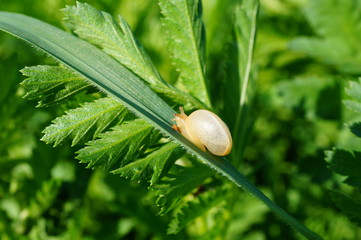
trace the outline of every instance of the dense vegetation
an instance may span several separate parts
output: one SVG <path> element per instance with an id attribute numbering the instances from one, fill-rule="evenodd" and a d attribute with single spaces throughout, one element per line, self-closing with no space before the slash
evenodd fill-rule
<path id="1" fill-rule="evenodd" d="M 0 32 L 0 239 L 303 239 L 302 233 L 310 239 L 319 239 L 311 231 L 325 239 L 361 239 L 361 188 L 361 80 L 361 0 L 261 0 L 259 6 L 257 0 L 217 0 L 191 1 L 161 0 L 157 1 L 107 0 L 89 1 L 85 4 L 64 0 L 17 0 L 0 3 L 0 10 L 26 14 L 66 30 L 100 48 L 98 57 L 107 61 L 83 59 L 105 67 L 119 65 L 120 81 L 125 87 L 113 92 L 98 84 L 80 70 L 49 53 L 45 55 L 7 33 Z M 253 186 L 243 190 L 228 179 L 232 172 L 221 172 L 216 165 L 219 159 L 200 153 L 169 129 L 173 111 L 180 106 L 184 106 L 187 112 L 205 107 L 217 113 L 229 126 L 233 136 L 234 150 L 226 159 L 273 201 L 310 230 L 301 231 L 276 210 L 263 204 L 264 198 L 252 192 Z M 0 14 L 0 29 L 6 29 L 2 23 L 8 20 Z M 120 102 L 118 93 L 132 105 Z M 171 116 L 160 123 L 157 116 Z M 134 94 L 144 90 L 144 96 Z"/>

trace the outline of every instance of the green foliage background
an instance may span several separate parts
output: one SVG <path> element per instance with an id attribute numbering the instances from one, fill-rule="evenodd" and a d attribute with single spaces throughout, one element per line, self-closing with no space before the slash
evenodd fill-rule
<path id="1" fill-rule="evenodd" d="M 253 183 L 293 216 L 325 239 L 360 239 L 360 150 L 360 85 L 357 79 L 361 72 L 361 19 L 361 2 L 351 0 L 317 0 L 308 2 L 301 0 L 262 0 L 261 4 L 254 60 L 257 83 L 257 97 L 251 112 L 255 119 L 253 132 L 238 167 Z M 19 84 L 24 78 L 19 71 L 22 67 L 54 63 L 50 59 L 15 38 L 0 32 L 0 207 L 0 239 L 302 239 L 255 198 L 226 183 L 219 193 L 210 192 L 170 215 L 158 216 L 159 209 L 154 203 L 154 197 L 149 194 L 146 183 L 124 179 L 100 169 L 92 170 L 75 160 L 77 147 L 71 149 L 70 144 L 62 144 L 54 148 L 38 139 L 48 140 L 41 132 L 55 118 L 90 96 L 80 95 L 71 101 L 43 108 L 35 108 L 37 102 L 24 100 L 25 89 Z M 210 92 L 214 99 L 213 105 L 223 119 L 230 124 L 235 118 L 229 93 L 233 86 L 228 82 L 235 70 L 233 28 L 234 9 L 238 1 L 209 0 L 202 3 L 207 42 L 206 51 L 207 79 L 212 79 Z M 113 1 L 109 0 L 86 1 L 96 8 L 116 16 L 121 15 L 129 24 L 134 34 L 144 47 L 164 79 L 175 82 L 177 77 L 161 31 L 160 11 L 156 1 L 132 0 Z M 49 1 L 32 0 L 12 1 L 0 0 L 0 10 L 24 13 L 60 27 L 64 16 L 60 9 L 68 5 L 74 5 L 76 1 L 54 0 Z M 189 217 L 209 214 L 207 218 L 199 218 L 175 235 L 168 235 L 187 223 L 182 212 Z M 195 175 L 185 172 L 182 177 L 197 185 L 198 181 L 187 177 Z M 207 178 L 209 173 L 199 165 L 199 176 Z M 235 202 L 225 204 L 220 197 L 227 196 Z M 29 76 L 31 69 L 23 69 L 24 75 Z M 45 105 L 52 100 L 51 96 L 41 103 Z M 74 145 L 81 137 L 73 136 Z M 223 209 L 232 208 L 231 213 Z"/>

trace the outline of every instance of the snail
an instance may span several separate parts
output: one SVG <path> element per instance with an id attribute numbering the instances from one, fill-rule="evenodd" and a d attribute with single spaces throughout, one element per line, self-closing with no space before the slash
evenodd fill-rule
<path id="1" fill-rule="evenodd" d="M 176 125 L 173 125 L 173 129 L 176 130 L 202 150 L 206 152 L 206 149 L 213 154 L 219 156 L 224 156 L 230 153 L 232 146 L 232 138 L 228 128 L 226 124 L 215 114 L 207 110 L 197 110 L 193 112 L 188 116 L 184 113 L 183 107 L 180 107 L 180 114 L 174 114 L 175 118 L 171 120 L 176 122 Z"/>

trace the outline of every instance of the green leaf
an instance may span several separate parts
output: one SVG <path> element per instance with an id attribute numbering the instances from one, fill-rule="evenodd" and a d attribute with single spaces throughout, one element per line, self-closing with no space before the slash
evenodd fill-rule
<path id="1" fill-rule="evenodd" d="M 65 65 L 78 72 L 90 80 L 102 90 L 122 101 L 127 107 L 150 121 L 154 121 L 161 125 L 166 126 L 170 129 L 171 121 L 174 111 L 142 82 L 136 75 L 118 63 L 112 58 L 92 45 L 46 23 L 18 14 L 1 12 L 0 17 L 0 28 L 30 42 L 35 46 L 50 54 L 59 61 L 63 62 Z"/>
<path id="2" fill-rule="evenodd" d="M 258 1 L 254 0 L 246 0 L 236 9 L 235 18 L 235 32 L 237 44 L 238 66 L 239 76 L 237 86 L 239 87 L 237 96 L 239 97 L 236 107 L 237 111 L 234 123 L 235 123 L 233 134 L 235 139 L 240 140 L 235 142 L 235 150 L 234 154 L 241 157 L 244 150 L 246 145 L 246 138 L 250 135 L 249 133 L 252 123 L 248 122 L 249 118 L 249 106 L 253 97 L 255 92 L 251 92 L 254 88 L 255 80 L 252 76 L 253 53 L 255 45 L 257 20 L 259 5 Z M 229 89 L 233 88 L 228 86 Z"/>
<path id="3" fill-rule="evenodd" d="M 361 113 L 361 80 L 360 78 L 358 82 L 352 81 L 349 82 L 349 86 L 350 87 L 346 88 L 346 93 L 353 99 L 347 100 L 345 100 L 344 103 L 347 107 L 357 112 Z"/>
<path id="4" fill-rule="evenodd" d="M 159 0 L 161 11 L 164 17 L 162 21 L 169 46 L 173 59 L 175 65 L 180 74 L 179 78 L 181 86 L 202 102 L 209 106 L 210 106 L 210 100 L 208 94 L 208 84 L 205 78 L 205 32 L 202 20 L 202 9 L 201 0 Z"/>
<path id="5" fill-rule="evenodd" d="M 78 36 L 99 47 L 112 56 L 143 79 L 154 85 L 159 84 L 163 81 L 154 67 L 149 57 L 141 45 L 137 42 L 132 33 L 130 28 L 123 18 L 119 16 L 119 24 L 113 19 L 111 15 L 105 12 L 99 11 L 88 4 L 77 2 L 76 6 L 67 6 L 63 11 L 66 17 L 65 20 L 71 27 Z"/>
<path id="6" fill-rule="evenodd" d="M 314 233 L 301 224 L 268 198 L 231 165 L 225 158 L 218 157 L 203 151 L 190 142 L 171 127 L 172 123 L 171 119 L 175 111 L 170 107 L 144 84 L 139 78 L 119 63 L 96 47 L 65 32 L 41 21 L 19 14 L 0 11 L 0 29 L 28 42 L 84 76 L 100 89 L 119 101 L 132 111 L 144 119 L 158 129 L 164 134 L 171 137 L 174 141 L 181 145 L 190 153 L 197 157 L 205 163 L 211 168 L 222 174 L 239 186 L 243 188 L 258 198 L 274 211 L 279 217 L 304 235 L 309 239 L 321 239 L 318 235 Z M 89 164 L 94 167 L 94 162 Z"/>
<path id="7" fill-rule="evenodd" d="M 346 177 L 346 178 L 343 182 L 348 185 L 354 187 L 353 192 L 349 191 L 350 196 L 345 195 L 338 190 L 331 190 L 330 192 L 332 199 L 335 203 L 351 221 L 353 221 L 360 226 L 361 224 L 361 201 L 355 198 L 361 188 L 361 152 L 357 151 L 348 151 L 336 148 L 331 151 L 325 151 L 326 158 L 325 159 L 328 163 L 330 169 L 336 173 Z M 352 81 L 346 91 L 346 93 L 353 99 L 344 101 L 345 105 L 351 109 L 361 113 L 361 99 L 360 95 L 361 91 L 361 86 L 360 82 L 354 82 Z M 356 136 L 361 137 L 361 122 L 348 123 L 350 129 Z M 351 194 L 353 195 L 351 199 Z"/>
<path id="8" fill-rule="evenodd" d="M 88 167 L 91 168 L 102 166 L 108 169 L 112 168 L 116 163 L 121 161 L 121 165 L 125 165 L 129 161 L 135 159 L 145 150 L 149 144 L 154 142 L 154 138 L 152 135 L 157 134 L 152 126 L 142 119 L 137 119 L 114 127 L 113 129 L 99 135 L 99 139 L 88 142 L 86 147 L 78 151 L 77 159 L 79 159 L 81 163 L 88 163 Z"/>
<path id="9" fill-rule="evenodd" d="M 176 164 L 174 168 L 172 173 L 172 171 L 158 183 L 152 187 L 158 197 L 156 202 L 161 208 L 160 214 L 165 214 L 169 212 L 181 204 L 185 196 L 191 193 L 204 182 L 206 178 L 210 177 L 212 174 L 210 170 L 199 164 L 194 165 L 196 166 L 190 167 L 183 167 Z"/>
<path id="10" fill-rule="evenodd" d="M 349 87 L 347 88 L 346 89 L 347 94 L 355 100 L 359 102 L 361 102 L 361 80 L 360 78 L 358 82 L 352 81 L 349 82 Z"/>
<path id="11" fill-rule="evenodd" d="M 155 68 L 151 60 L 139 42 L 135 39 L 129 26 L 123 18 L 119 15 L 119 21 L 114 20 L 111 15 L 103 11 L 99 11 L 88 4 L 77 2 L 77 6 L 67 6 L 63 11 L 66 17 L 65 20 L 78 36 L 99 47 L 104 51 L 130 70 L 136 74 L 142 79 L 149 83 L 152 89 L 161 95 L 179 104 L 183 105 L 187 108 L 205 108 L 200 102 L 188 95 L 179 91 L 164 81 Z"/>
<path id="12" fill-rule="evenodd" d="M 153 185 L 163 176 L 180 156 L 183 155 L 184 151 L 179 145 L 172 142 L 169 142 L 160 147 L 149 154 L 145 157 L 137 160 L 122 167 L 113 171 L 114 174 L 119 174 L 124 177 L 129 178 L 133 180 L 140 180 L 143 178 L 150 179 L 150 184 Z"/>
<path id="13" fill-rule="evenodd" d="M 326 159 L 329 164 L 330 169 L 339 174 L 343 175 L 348 177 L 343 182 L 352 186 L 361 188 L 361 152 L 351 152 L 339 149 L 334 149 L 336 150 L 326 152 Z"/>
<path id="14" fill-rule="evenodd" d="M 224 188 L 221 189 L 217 188 L 218 189 L 213 189 L 209 191 L 202 193 L 193 199 L 186 203 L 186 204 L 176 211 L 175 217 L 174 217 L 169 225 L 168 234 L 176 234 L 194 220 L 199 217 L 207 214 L 210 210 L 214 208 L 219 207 L 222 202 L 226 201 L 227 190 Z"/>
<path id="15" fill-rule="evenodd" d="M 336 204 L 349 219 L 354 222 L 360 227 L 361 225 L 361 202 L 351 198 L 339 192 L 335 191 L 330 192 L 332 199 Z"/>
<path id="16" fill-rule="evenodd" d="M 357 123 L 353 123 L 349 125 L 349 127 L 352 133 L 358 137 L 361 138 L 361 122 L 355 122 Z"/>
<path id="17" fill-rule="evenodd" d="M 95 102 L 86 103 L 82 106 L 78 108 L 67 111 L 66 114 L 55 119 L 52 124 L 43 131 L 44 135 L 41 140 L 45 141 L 47 143 L 53 143 L 55 147 L 66 140 L 72 139 L 72 147 L 80 142 L 85 140 L 85 136 L 91 132 L 93 132 L 93 137 L 95 137 L 105 129 L 118 116 L 121 120 L 128 112 L 125 107 L 115 100 L 111 98 L 106 97 L 93 101 Z"/>
<path id="18" fill-rule="evenodd" d="M 58 102 L 72 95 L 89 87 L 90 85 L 83 76 L 79 74 L 68 68 L 63 67 L 51 66 L 34 66 L 32 67 L 26 67 L 21 70 L 22 74 L 28 77 L 21 83 L 27 91 L 25 97 L 32 100 L 35 99 L 39 100 L 38 107 L 48 106 L 53 103 Z"/>
<path id="19" fill-rule="evenodd" d="M 247 103 L 246 102 L 247 97 L 246 93 L 249 86 L 249 83 L 252 79 L 252 74 L 251 69 L 253 58 L 253 54 L 255 45 L 257 24 L 257 19 L 259 7 L 258 1 L 254 0 L 246 0 L 236 9 L 235 18 L 235 31 L 237 43 L 238 51 L 238 63 L 240 74 L 240 91 L 241 92 L 240 107 Z"/>
<path id="20" fill-rule="evenodd" d="M 361 114 L 361 103 L 356 101 L 348 100 L 344 100 L 344 102 L 345 106 L 346 106 L 351 109 L 357 112 L 360 112 Z"/>
<path id="21" fill-rule="evenodd" d="M 305 37 L 297 38 L 291 42 L 290 47 L 293 49 L 304 52 L 313 57 L 320 59 L 326 63 L 334 66 L 344 73 L 357 74 L 361 73 L 360 67 L 361 63 L 361 44 L 359 40 L 361 36 L 361 30 L 359 18 L 361 11 L 361 2 L 353 0 L 335 0 L 331 1 L 327 0 L 314 0 L 309 2 L 308 6 L 305 10 L 306 16 L 308 20 L 317 34 L 317 37 Z"/>

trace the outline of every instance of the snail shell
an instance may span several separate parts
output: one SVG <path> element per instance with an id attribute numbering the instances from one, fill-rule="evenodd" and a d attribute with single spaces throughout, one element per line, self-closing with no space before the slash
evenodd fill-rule
<path id="1" fill-rule="evenodd" d="M 174 124 L 173 128 L 180 132 L 184 136 L 198 147 L 204 151 L 207 149 L 214 155 L 223 156 L 229 154 L 232 148 L 232 138 L 228 128 L 226 124 L 215 114 L 207 110 L 199 110 L 195 111 L 188 116 L 184 112 L 183 108 L 180 106 L 180 114 L 174 114 L 175 118 L 171 120 L 176 121 L 176 127 Z"/>

